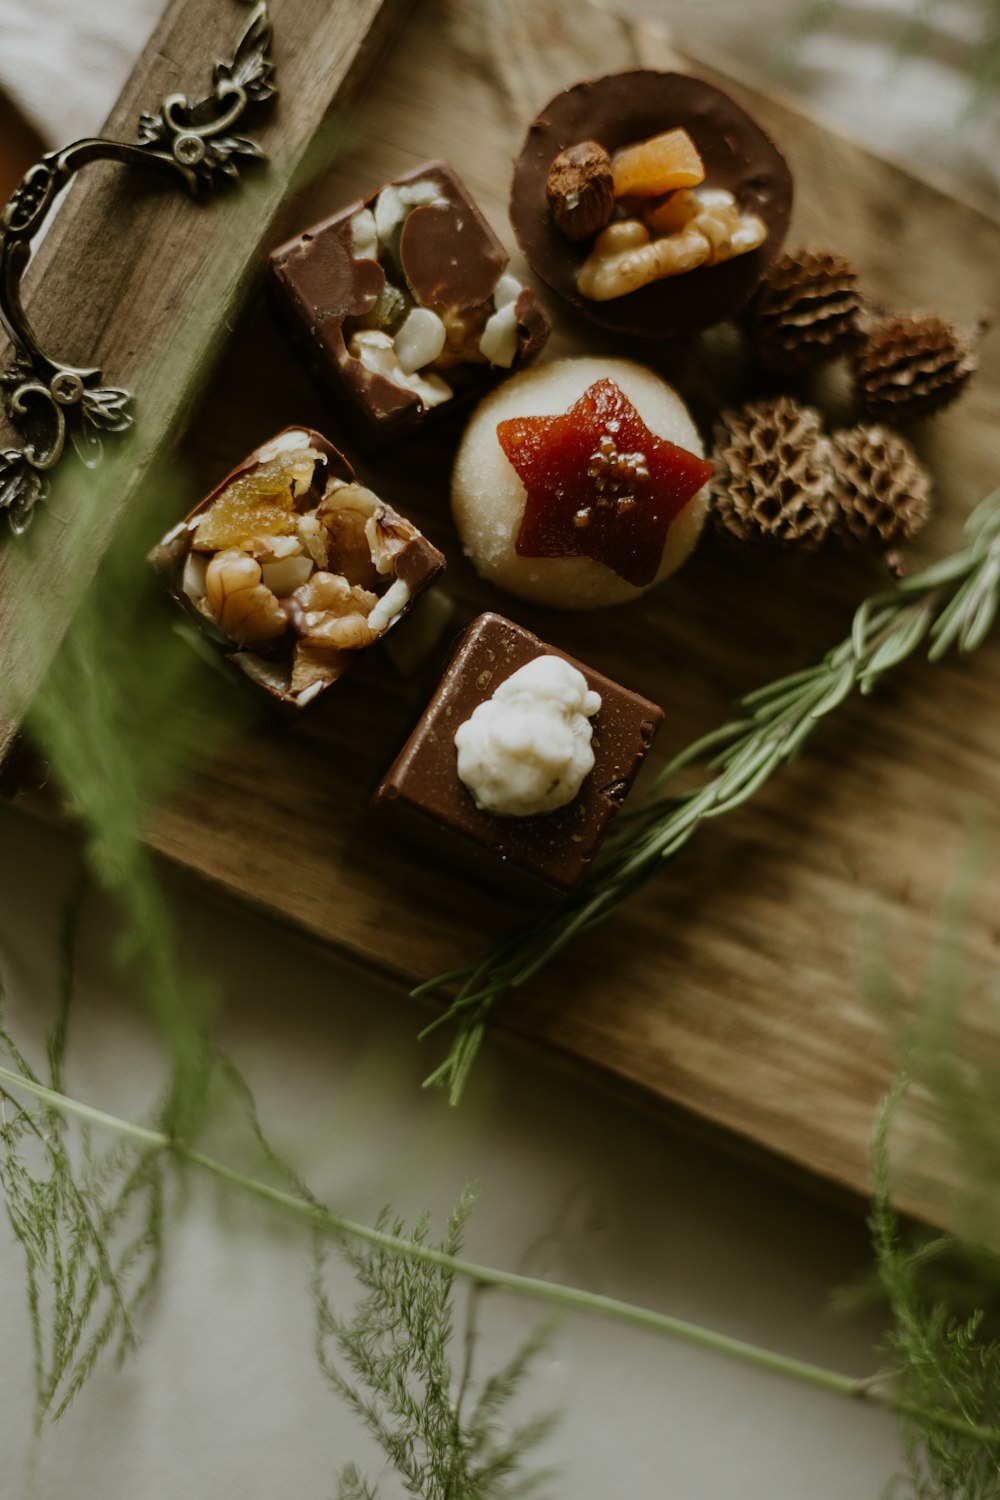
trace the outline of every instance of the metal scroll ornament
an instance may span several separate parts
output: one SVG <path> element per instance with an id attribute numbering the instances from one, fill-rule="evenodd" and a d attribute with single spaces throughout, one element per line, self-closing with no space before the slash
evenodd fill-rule
<path id="1" fill-rule="evenodd" d="M 232 132 L 248 108 L 274 97 L 273 66 L 269 56 L 272 31 L 265 0 L 258 0 L 231 61 L 215 63 L 212 92 L 196 103 L 179 93 L 166 97 L 157 114 L 142 114 L 136 143 L 90 137 L 48 154 L 27 173 L 0 215 L 0 325 L 12 341 L 15 357 L 0 375 L 0 399 L 22 441 L 21 446 L 0 450 L 0 507 L 15 534 L 24 534 L 70 439 L 85 464 L 94 468 L 102 456 L 102 434 L 125 431 L 132 423 L 129 392 L 103 385 L 100 369 L 72 366 L 42 351 L 25 314 L 19 289 L 31 256 L 31 242 L 40 232 L 59 193 L 83 166 L 100 159 L 155 169 L 181 182 L 196 197 L 239 177 L 239 166 L 265 157 L 255 141 Z"/>

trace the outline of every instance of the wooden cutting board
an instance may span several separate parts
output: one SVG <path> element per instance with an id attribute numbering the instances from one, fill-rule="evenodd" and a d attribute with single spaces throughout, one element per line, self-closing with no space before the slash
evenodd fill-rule
<path id="1" fill-rule="evenodd" d="M 969 662 L 906 666 L 871 700 L 847 703 L 800 760 L 742 810 L 704 828 L 681 860 L 504 1006 L 497 1022 L 542 1048 L 688 1113 L 853 1191 L 865 1192 L 870 1126 L 894 1065 L 856 977 L 867 925 L 879 924 L 904 992 L 915 996 L 943 894 L 967 845 L 966 814 L 1000 800 L 1000 641 L 993 640 Z M 155 822 L 152 843 L 186 870 L 408 985 L 464 962 L 522 919 L 516 910 L 385 840 L 366 818 L 366 796 L 410 726 L 429 684 L 369 661 L 293 729 L 261 726 L 197 776 Z M 448 472 L 458 427 L 452 425 L 361 472 L 449 553 L 447 587 L 461 623 L 486 606 L 506 611 L 542 636 L 662 703 L 667 714 L 654 765 L 722 720 L 734 696 L 812 661 L 846 632 L 855 603 L 885 582 L 876 565 L 832 552 L 803 564 L 726 554 L 708 540 L 678 578 L 632 608 L 574 616 L 527 607 L 480 584 L 462 558 L 447 512 Z M 625 66 L 686 67 L 656 30 L 570 0 L 420 0 L 351 121 L 334 164 L 312 183 L 295 214 L 300 228 L 429 156 L 446 156 L 460 172 L 524 273 L 505 215 L 511 161 L 531 117 L 560 86 Z M 854 257 L 873 296 L 973 323 L 995 295 L 1000 225 L 776 102 L 711 74 L 757 114 L 790 158 L 798 193 L 790 246 L 819 242 Z M 243 323 L 181 449 L 192 502 L 252 446 L 290 421 L 332 430 L 329 414 L 261 305 Z M 919 448 L 938 476 L 939 514 L 913 562 L 953 550 L 966 513 L 1000 478 L 996 438 L 1000 340 L 984 345 L 981 373 L 963 401 L 919 435 Z M 625 353 L 652 363 L 679 386 L 708 435 L 714 414 L 751 389 L 737 339 L 726 329 L 684 347 L 660 349 L 603 336 L 556 310 L 552 352 Z M 900 1126 L 903 1204 L 934 1219 L 945 1216 L 953 1166 L 935 1143 L 927 1106 L 916 1093 Z M 973 937 L 973 959 L 994 968 L 1000 952 L 1000 871 L 993 871 Z M 981 1049 L 1000 1045 L 1000 1015 L 972 1017 Z M 845 406 L 836 377 L 815 393 L 831 413 Z M 427 1043 L 428 1072 L 440 1054 Z"/>

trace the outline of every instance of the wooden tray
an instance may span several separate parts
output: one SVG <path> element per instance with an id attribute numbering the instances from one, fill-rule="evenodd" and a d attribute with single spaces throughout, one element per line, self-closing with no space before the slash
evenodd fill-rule
<path id="1" fill-rule="evenodd" d="M 943 893 L 966 845 L 965 812 L 1000 799 L 1000 643 L 992 641 L 968 662 L 903 668 L 873 700 L 847 703 L 802 759 L 741 811 L 703 829 L 681 861 L 504 1007 L 499 1023 L 544 1048 L 691 1114 L 849 1189 L 864 1193 L 870 1125 L 893 1064 L 856 981 L 865 924 L 877 918 L 890 942 L 896 976 L 916 984 Z M 266 727 L 245 737 L 158 816 L 151 841 L 181 867 L 407 984 L 466 961 L 519 920 L 515 911 L 377 837 L 364 816 L 367 792 L 405 734 L 427 684 L 401 682 L 376 662 L 365 664 L 294 731 Z M 873 565 L 832 554 L 801 565 L 728 556 L 708 541 L 677 579 L 633 608 L 573 617 L 527 607 L 482 586 L 460 557 L 446 503 L 455 425 L 362 471 L 449 552 L 448 588 L 462 622 L 487 605 L 508 611 L 538 633 L 661 702 L 668 713 L 656 763 L 723 719 L 733 696 L 812 661 L 845 633 L 855 603 L 885 581 Z M 334 165 L 298 211 L 301 226 L 431 155 L 447 156 L 513 251 L 505 205 L 511 159 L 535 110 L 560 86 L 623 66 L 684 67 L 658 32 L 570 0 L 421 0 L 367 93 Z M 768 126 L 791 160 L 799 194 L 790 244 L 826 243 L 856 258 L 872 294 L 974 323 L 994 293 L 1000 226 L 778 103 L 714 75 Z M 258 441 L 292 420 L 331 429 L 330 417 L 261 305 L 244 324 L 182 447 L 194 498 Z M 998 480 L 995 439 L 1000 347 L 993 339 L 969 395 L 918 439 L 939 480 L 940 510 L 920 557 L 939 556 L 957 546 L 964 515 Z M 691 348 L 657 350 L 604 337 L 558 314 L 553 350 L 629 353 L 655 365 L 678 384 L 707 431 L 718 408 L 742 395 L 743 365 L 733 333 L 721 329 Z M 917 1095 L 901 1128 L 912 1167 L 901 1195 L 906 1206 L 936 1219 L 946 1214 L 951 1167 L 932 1142 L 928 1112 Z M 977 928 L 975 958 L 996 964 L 1000 934 L 994 920 Z M 976 1019 L 983 1048 L 997 1045 L 997 1020 Z M 983 910 L 1000 911 L 1000 878 L 993 873 Z M 835 381 L 822 395 L 828 409 L 843 403 Z"/>

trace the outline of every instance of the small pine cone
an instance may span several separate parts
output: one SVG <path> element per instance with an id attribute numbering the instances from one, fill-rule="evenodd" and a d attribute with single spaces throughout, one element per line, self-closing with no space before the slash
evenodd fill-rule
<path id="1" fill-rule="evenodd" d="M 743 313 L 742 320 L 746 336 L 762 366 L 776 374 L 803 375 L 847 353 L 857 341 L 857 321 L 861 303 L 857 273 L 851 263 L 839 255 L 821 250 L 806 250 L 778 257 Z"/>
<path id="2" fill-rule="evenodd" d="M 893 315 L 875 324 L 856 350 L 854 360 L 855 391 L 860 410 L 875 421 L 895 423 L 925 419 L 946 406 L 958 396 L 978 364 L 970 339 L 963 337 L 952 324 L 934 316 Z"/>
<path id="3" fill-rule="evenodd" d="M 834 512 L 830 496 L 829 441 L 823 434 L 818 413 L 785 396 L 724 413 L 716 430 L 713 459 L 716 469 L 709 484 L 715 525 L 720 534 L 730 540 L 781 545 L 806 553 L 819 547 L 831 523 Z"/>
<path id="4" fill-rule="evenodd" d="M 844 541 L 885 551 L 913 540 L 931 515 L 931 479 L 905 438 L 881 426 L 858 426 L 835 433 L 831 439 L 833 479 L 832 492 L 836 510 L 834 528 Z"/>

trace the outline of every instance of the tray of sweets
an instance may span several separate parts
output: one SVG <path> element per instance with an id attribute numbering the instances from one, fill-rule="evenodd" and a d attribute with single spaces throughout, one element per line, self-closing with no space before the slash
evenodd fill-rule
<path id="1" fill-rule="evenodd" d="M 937 925 L 941 897 L 964 852 L 969 800 L 992 806 L 1000 795 L 999 644 L 990 640 L 969 659 L 908 663 L 872 697 L 848 700 L 811 740 L 807 753 L 740 809 L 701 829 L 679 863 L 650 880 L 600 931 L 583 935 L 500 1007 L 494 1024 L 553 1056 L 853 1193 L 864 1193 L 871 1120 L 894 1069 L 891 1051 L 856 982 L 862 931 L 874 914 L 898 949 L 897 973 L 916 986 Z M 276 245 L 430 160 L 448 161 L 509 253 L 511 275 L 537 290 L 554 322 L 546 355 L 640 360 L 678 389 L 707 440 L 719 413 L 761 392 L 732 326 L 660 343 L 581 319 L 530 273 L 507 218 L 512 167 L 529 123 L 557 89 L 624 68 L 690 72 L 730 93 L 780 146 L 797 183 L 788 246 L 829 245 L 861 267 L 870 293 L 898 307 L 932 309 L 962 325 L 975 324 L 994 295 L 1000 228 L 986 213 L 903 171 L 789 106 L 674 51 L 658 28 L 567 0 L 421 1 L 383 44 L 359 100 L 344 86 L 329 163 L 292 201 L 259 208 L 250 276 Z M 197 403 L 163 423 L 164 443 L 181 427 L 180 466 L 192 506 L 258 445 L 288 426 L 318 429 L 346 447 L 359 478 L 446 554 L 451 639 L 483 611 L 493 611 L 663 709 L 663 723 L 634 798 L 675 753 L 728 718 L 734 698 L 816 661 L 847 633 L 856 604 L 887 584 L 882 564 L 830 549 L 805 559 L 725 547 L 708 535 L 678 575 L 624 607 L 563 611 L 515 597 L 480 578 L 464 555 L 448 506 L 452 466 L 469 409 L 455 410 L 398 446 L 358 441 L 292 349 L 271 300 L 252 297 Z M 461 864 L 428 854 L 371 816 L 367 801 L 436 685 L 441 654 L 401 673 L 383 651 L 361 665 L 291 724 L 264 719 L 198 772 L 154 819 L 150 843 L 192 875 L 395 980 L 407 987 L 470 962 L 526 920 L 525 895 L 471 882 Z M 907 554 L 910 569 L 957 549 L 968 512 L 996 483 L 995 426 L 1000 350 L 984 340 L 978 373 L 962 399 L 914 438 L 936 481 L 936 516 Z M 923 1100 L 915 1093 L 899 1126 L 912 1165 L 899 1201 L 932 1219 L 944 1215 L 949 1182 Z M 847 418 L 847 388 L 835 372 L 818 391 L 832 425 Z M 979 928 L 977 958 L 996 961 L 1000 932 Z M 276 38 L 286 8 L 273 0 Z M 429 1072 L 440 1052 L 426 1042 Z M 984 900 L 1000 897 L 996 874 Z M 414 1032 L 428 1018 L 414 1006 Z"/>

